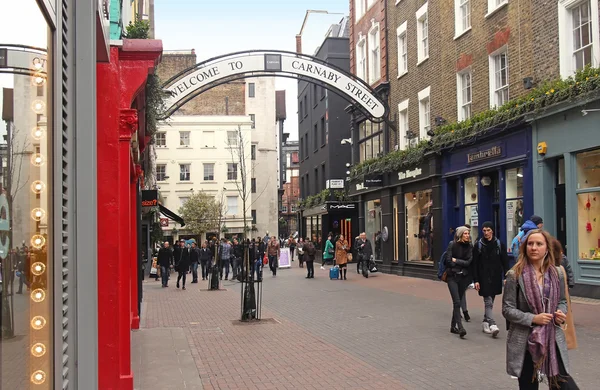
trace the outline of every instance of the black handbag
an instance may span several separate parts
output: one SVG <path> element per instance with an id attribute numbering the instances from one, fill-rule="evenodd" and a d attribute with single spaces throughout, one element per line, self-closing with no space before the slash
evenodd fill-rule
<path id="1" fill-rule="evenodd" d="M 328 254 L 333 255 L 335 254 L 335 250 L 333 248 L 329 248 L 328 250 Z"/>

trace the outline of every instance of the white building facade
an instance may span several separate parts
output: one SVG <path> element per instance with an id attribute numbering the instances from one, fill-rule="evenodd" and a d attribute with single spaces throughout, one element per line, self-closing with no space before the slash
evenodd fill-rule
<path id="1" fill-rule="evenodd" d="M 176 213 L 194 192 L 202 191 L 213 196 L 226 205 L 223 223 L 227 234 L 243 234 L 243 218 L 244 214 L 242 198 L 237 186 L 241 187 L 241 173 L 238 155 L 227 145 L 237 145 L 238 139 L 237 131 L 240 127 L 245 143 L 245 165 L 247 169 L 248 187 L 250 192 L 251 182 L 251 146 L 252 123 L 249 116 L 213 116 L 175 115 L 170 118 L 167 123 L 160 126 L 155 137 L 156 163 L 156 182 L 163 200 L 163 206 Z M 170 220 L 169 225 L 163 227 L 165 236 L 187 237 L 194 234 Z M 249 227 L 252 227 L 251 205 L 255 194 L 249 193 L 245 212 Z"/>
<path id="2" fill-rule="evenodd" d="M 275 79 L 271 77 L 246 78 L 246 112 L 252 123 L 251 127 L 252 159 L 252 201 L 251 212 L 257 232 L 252 233 L 253 236 L 264 236 L 267 232 L 271 235 L 277 235 L 278 227 L 278 213 L 279 209 L 278 200 L 279 175 L 278 146 L 278 128 L 276 120 L 276 96 Z"/>

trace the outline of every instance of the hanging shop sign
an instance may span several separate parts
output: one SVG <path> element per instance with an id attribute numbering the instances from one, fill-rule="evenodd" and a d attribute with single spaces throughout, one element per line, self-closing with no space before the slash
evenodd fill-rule
<path id="1" fill-rule="evenodd" d="M 142 207 L 154 207 L 158 206 L 158 191 L 156 190 L 142 190 Z"/>
<path id="2" fill-rule="evenodd" d="M 329 211 L 336 210 L 354 210 L 358 207 L 357 206 L 355 203 L 335 204 L 331 204 L 333 203 L 329 204 L 328 205 L 328 209 Z"/>
<path id="3" fill-rule="evenodd" d="M 502 147 L 497 145 L 488 149 L 482 150 L 472 153 L 467 153 L 467 162 L 469 164 L 486 160 L 496 158 L 502 156 Z"/>
<path id="4" fill-rule="evenodd" d="M 318 82 L 326 84 L 355 102 L 373 119 L 383 119 L 387 113 L 387 106 L 365 82 L 340 69 L 331 66 L 313 57 L 291 52 L 277 51 L 248 51 L 235 53 L 215 58 L 196 65 L 182 76 L 177 76 L 166 82 L 164 88 L 168 91 L 170 96 L 166 99 L 166 115 L 169 116 L 186 102 L 201 92 L 219 84 L 219 82 L 238 75 L 245 75 L 252 76 L 273 73 L 283 73 L 310 78 Z"/>
<path id="5" fill-rule="evenodd" d="M 364 179 L 364 186 L 368 188 L 369 187 L 382 187 L 383 185 L 383 175 L 366 175 Z"/>
<path id="6" fill-rule="evenodd" d="M 160 226 L 163 227 L 168 227 L 169 225 L 169 219 L 167 218 L 160 218 Z"/>

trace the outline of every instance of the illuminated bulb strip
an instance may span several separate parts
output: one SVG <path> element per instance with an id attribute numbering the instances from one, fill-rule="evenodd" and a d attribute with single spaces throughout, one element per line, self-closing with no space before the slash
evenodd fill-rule
<path id="1" fill-rule="evenodd" d="M 35 316 L 31 321 L 31 327 L 35 330 L 39 330 L 43 329 L 46 324 L 46 320 L 44 317 L 40 316 Z"/>
<path id="2" fill-rule="evenodd" d="M 46 379 L 46 374 L 44 371 L 38 370 L 33 373 L 31 377 L 31 381 L 33 384 L 40 385 L 44 383 Z"/>
<path id="3" fill-rule="evenodd" d="M 40 249 L 44 246 L 46 241 L 44 237 L 40 235 L 35 235 L 31 238 L 31 242 L 32 246 L 36 248 L 36 249 Z"/>
<path id="4" fill-rule="evenodd" d="M 32 104 L 32 110 L 37 114 L 43 114 L 45 111 L 45 104 L 43 101 L 39 100 L 35 100 Z"/>
<path id="5" fill-rule="evenodd" d="M 31 162 L 33 165 L 38 167 L 44 165 L 45 161 L 45 158 L 40 154 L 33 154 L 31 158 Z"/>
<path id="6" fill-rule="evenodd" d="M 44 264 L 40 262 L 35 262 L 37 263 L 32 264 L 31 269 L 33 274 L 37 276 L 39 276 L 43 274 L 45 272 L 46 268 L 45 264 Z"/>
<path id="7" fill-rule="evenodd" d="M 46 80 L 44 76 L 39 74 L 37 74 L 32 77 L 32 85 L 37 86 L 42 86 L 45 84 Z"/>
<path id="8" fill-rule="evenodd" d="M 39 140 L 44 136 L 44 131 L 42 128 L 42 127 L 37 126 L 32 129 L 32 135 L 34 139 Z"/>
<path id="9" fill-rule="evenodd" d="M 31 211 L 31 217 L 36 221 L 40 221 L 44 218 L 46 213 L 45 212 L 43 209 L 39 208 L 36 208 Z"/>
<path id="10" fill-rule="evenodd" d="M 41 181 L 37 180 L 32 183 L 31 188 L 34 193 L 39 194 L 45 190 L 45 184 Z"/>
<path id="11" fill-rule="evenodd" d="M 31 354 L 35 357 L 39 357 L 37 358 L 44 356 L 46 352 L 46 348 L 44 344 L 40 343 L 37 343 L 33 345 L 31 349 Z"/>
<path id="12" fill-rule="evenodd" d="M 31 298 L 34 302 L 39 303 L 45 300 L 45 292 L 41 289 L 36 289 L 31 292 Z"/>

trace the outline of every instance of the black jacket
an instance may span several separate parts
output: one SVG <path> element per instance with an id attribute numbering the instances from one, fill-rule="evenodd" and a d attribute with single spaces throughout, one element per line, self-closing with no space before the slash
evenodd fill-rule
<path id="1" fill-rule="evenodd" d="M 472 256 L 473 248 L 470 242 L 466 243 L 453 241 L 449 245 L 445 253 L 445 258 L 446 268 L 448 276 L 453 276 L 457 274 L 461 274 L 466 276 L 470 276 L 470 268 L 472 261 Z M 456 262 L 452 262 L 452 258 L 456 258 Z"/>
<path id="2" fill-rule="evenodd" d="M 371 242 L 367 239 L 366 239 L 364 243 L 364 247 L 362 246 L 363 242 L 360 238 L 359 239 L 355 241 L 355 248 L 357 252 L 358 256 L 360 260 L 370 260 L 371 257 L 373 253 Z"/>
<path id="3" fill-rule="evenodd" d="M 473 250 L 473 281 L 480 284 L 479 295 L 483 297 L 489 296 L 493 296 L 502 294 L 503 286 L 503 278 L 509 268 L 508 258 L 506 246 L 501 243 L 498 247 L 498 241 L 495 236 L 489 242 L 483 237 L 476 241 Z"/>
<path id="4" fill-rule="evenodd" d="M 190 252 L 188 248 L 180 248 L 180 250 L 176 252 L 175 253 L 175 263 L 177 266 L 179 270 L 186 270 L 190 265 Z"/>
<path id="5" fill-rule="evenodd" d="M 266 244 L 261 240 L 258 244 L 258 253 L 261 258 L 263 258 L 266 250 Z"/>
<path id="6" fill-rule="evenodd" d="M 197 248 L 191 248 L 189 249 L 190 255 L 190 261 L 193 265 L 193 263 L 198 263 L 200 259 L 200 249 L 196 247 Z"/>
<path id="7" fill-rule="evenodd" d="M 169 248 L 161 247 L 158 252 L 157 261 L 159 266 L 168 267 L 173 263 L 173 253 L 171 249 Z"/>
<path id="8" fill-rule="evenodd" d="M 198 250 L 199 256 L 199 258 L 202 263 L 206 263 L 212 260 L 212 257 L 213 255 L 210 249 L 208 248 L 201 248 Z"/>
<path id="9" fill-rule="evenodd" d="M 238 245 L 233 245 L 233 254 L 235 258 L 243 258 L 244 256 L 244 252 L 243 254 L 244 249 L 244 245 L 241 243 L 236 244 Z"/>

